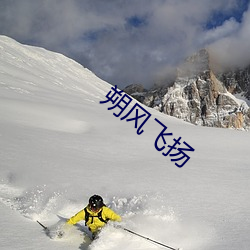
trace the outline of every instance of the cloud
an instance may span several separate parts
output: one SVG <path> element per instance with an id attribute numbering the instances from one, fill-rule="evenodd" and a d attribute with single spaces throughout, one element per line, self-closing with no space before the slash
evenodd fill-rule
<path id="1" fill-rule="evenodd" d="M 29 0 L 15 1 L 1 0 L 0 5 L 0 33 L 14 38 L 21 42 L 41 46 L 51 50 L 60 52 L 78 61 L 102 78 L 113 84 L 117 84 L 121 88 L 131 83 L 142 83 L 147 86 L 151 85 L 155 82 L 164 79 L 169 71 L 184 58 L 201 48 L 212 44 L 214 51 L 220 52 L 223 46 L 231 48 L 239 43 L 248 48 L 244 39 L 249 39 L 248 13 L 246 11 L 242 22 L 232 16 L 241 7 L 238 0 L 199 0 L 182 0 L 178 1 L 172 0 L 130 0 L 126 1 L 120 0 L 74 0 L 70 1 L 64 0 L 51 0 L 37 1 Z M 225 19 L 221 24 L 214 18 L 220 15 Z M 208 23 L 213 23 L 213 29 L 208 29 Z M 233 34 L 237 34 L 236 38 Z"/>
<path id="2" fill-rule="evenodd" d="M 204 34 L 201 36 L 200 41 L 201 44 L 210 44 L 214 42 L 218 41 L 233 34 L 237 33 L 240 27 L 240 25 L 233 17 L 228 20 L 225 20 L 223 24 L 222 25 L 212 29 L 204 31 Z"/>
<path id="3" fill-rule="evenodd" d="M 250 9 L 243 14 L 242 22 L 237 24 L 238 27 L 234 29 L 229 33 L 220 39 L 215 40 L 214 42 L 210 44 L 210 50 L 215 58 L 218 64 L 222 64 L 226 67 L 244 67 L 250 64 L 250 58 L 249 54 L 250 48 Z M 220 29 L 227 29 L 226 26 L 228 24 L 224 24 Z"/>

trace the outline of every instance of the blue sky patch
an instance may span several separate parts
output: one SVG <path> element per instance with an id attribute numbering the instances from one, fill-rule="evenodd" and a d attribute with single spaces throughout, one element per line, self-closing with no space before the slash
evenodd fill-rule
<path id="1" fill-rule="evenodd" d="M 233 12 L 227 13 L 223 12 L 223 10 L 217 11 L 214 12 L 211 17 L 209 21 L 206 23 L 205 28 L 208 29 L 212 29 L 222 25 L 226 20 L 228 20 L 233 17 L 238 23 L 241 23 L 244 12 L 247 11 L 249 2 L 249 0 L 239 0 L 238 3 L 238 8 L 233 10 L 231 11 Z"/>
<path id="2" fill-rule="evenodd" d="M 132 16 L 126 19 L 127 23 L 127 25 L 131 27 L 138 28 L 142 26 L 145 26 L 147 23 L 147 19 L 145 17 L 141 17 L 134 15 L 136 16 Z"/>

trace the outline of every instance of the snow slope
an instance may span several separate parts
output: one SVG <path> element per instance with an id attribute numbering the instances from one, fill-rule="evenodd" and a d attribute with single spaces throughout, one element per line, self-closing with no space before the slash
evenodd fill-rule
<path id="1" fill-rule="evenodd" d="M 80 65 L 62 55 L 39 48 L 22 45 L 7 37 L 0 36 L 0 199 L 1 222 L 0 249 L 70 249 L 111 250 L 162 249 L 162 247 L 109 225 L 102 232 L 99 239 L 91 244 L 84 234 L 85 229 L 83 223 L 69 229 L 63 239 L 49 239 L 35 220 L 40 220 L 46 225 L 53 228 L 59 220 L 58 215 L 67 218 L 79 211 L 87 204 L 89 196 L 96 193 L 102 195 L 107 205 L 113 209 L 123 217 L 123 226 L 145 236 L 173 247 L 180 247 L 186 250 L 221 250 L 250 249 L 250 200 L 250 185 L 249 154 L 250 136 L 249 132 L 199 127 L 194 126 L 144 107 L 152 115 L 143 128 L 144 132 L 138 136 L 134 122 L 128 122 L 112 115 L 117 110 L 108 110 L 110 103 L 100 104 L 110 90 L 111 86 Z M 156 118 L 168 127 L 166 132 L 172 132 L 175 139 L 180 137 L 196 150 L 189 153 L 190 159 L 183 168 L 176 167 L 169 157 L 164 157 L 154 146 L 155 140 L 163 128 L 154 119 Z M 167 143 L 171 144 L 170 139 L 166 138 Z"/>

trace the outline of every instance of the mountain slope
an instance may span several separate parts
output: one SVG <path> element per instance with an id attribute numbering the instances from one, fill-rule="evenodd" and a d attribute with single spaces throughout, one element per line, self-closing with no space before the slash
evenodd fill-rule
<path id="1" fill-rule="evenodd" d="M 106 97 L 112 86 L 98 78 L 88 70 L 64 56 L 39 48 L 24 46 L 9 38 L 0 36 L 0 43 L 0 168 L 0 210 L 2 214 L 0 245 L 7 249 L 139 249 L 161 249 L 160 247 L 110 226 L 105 228 L 97 241 L 90 245 L 79 228 L 75 226 L 64 240 L 51 240 L 45 236 L 36 221 L 38 219 L 50 226 L 58 221 L 58 214 L 64 217 L 70 217 L 85 206 L 90 195 L 97 193 L 102 195 L 107 205 L 123 216 L 122 225 L 139 233 L 174 247 L 181 247 L 186 250 L 235 249 L 248 249 L 250 244 L 248 223 L 249 213 L 249 142 L 250 136 L 247 132 L 197 127 L 142 106 L 152 115 L 143 127 L 144 132 L 138 136 L 135 121 L 126 121 L 114 116 L 113 112 L 118 113 L 119 109 L 108 110 L 112 103 L 100 104 Z M 173 145 L 173 138 L 177 139 L 181 137 L 182 146 L 184 141 L 194 148 L 195 152 L 188 152 L 190 159 L 182 168 L 178 168 L 170 156 L 163 156 L 161 151 L 156 151 L 155 142 L 163 128 L 155 119 L 167 126 L 166 132 L 174 135 L 165 137 L 167 146 Z M 18 234 L 17 239 L 10 241 L 9 236 Z M 163 141 L 159 139 L 158 147 L 164 146 Z M 128 109 L 137 103 L 134 99 Z"/>

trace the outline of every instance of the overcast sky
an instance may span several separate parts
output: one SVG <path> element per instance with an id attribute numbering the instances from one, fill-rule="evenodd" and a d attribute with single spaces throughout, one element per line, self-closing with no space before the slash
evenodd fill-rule
<path id="1" fill-rule="evenodd" d="M 250 15 L 249 0 L 0 0 L 0 34 L 9 36 L 22 43 L 44 47 L 50 50 L 60 52 L 74 59 L 103 79 L 122 88 L 130 83 L 141 83 L 147 86 L 164 78 L 169 70 L 176 65 L 184 58 L 201 48 L 210 46 L 223 63 L 250 63 Z"/>

